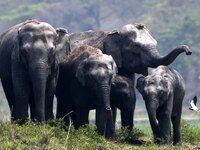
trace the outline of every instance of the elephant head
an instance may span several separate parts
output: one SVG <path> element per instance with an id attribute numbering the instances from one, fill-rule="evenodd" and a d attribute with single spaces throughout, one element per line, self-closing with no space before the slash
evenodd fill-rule
<path id="1" fill-rule="evenodd" d="M 90 52 L 86 51 L 82 53 L 76 61 L 79 61 L 80 59 L 84 59 L 78 66 L 76 70 L 76 75 L 77 79 L 81 82 L 82 86 L 86 86 L 98 92 L 96 93 L 99 97 L 99 99 L 102 99 L 102 93 L 101 92 L 106 93 L 106 92 L 110 92 L 110 88 L 111 82 L 115 77 L 117 72 L 117 67 L 112 57 L 112 56 L 107 55 L 100 53 L 102 52 L 98 49 L 93 48 L 89 46 L 81 46 L 80 48 L 86 47 L 88 49 L 93 49 L 93 51 L 92 53 L 95 52 L 96 54 L 91 54 L 91 51 Z M 102 89 L 102 91 L 100 92 L 96 89 Z M 110 107 L 110 104 L 107 104 L 108 108 Z M 109 95 L 108 93 L 108 95 L 106 94 L 108 97 Z"/>
<path id="2" fill-rule="evenodd" d="M 17 60 L 23 67 L 26 71 L 31 83 L 33 91 L 35 108 L 35 119 L 38 121 L 45 121 L 45 101 L 46 95 L 49 91 L 46 91 L 48 77 L 58 73 L 58 64 L 65 60 L 66 57 L 70 50 L 69 45 L 69 40 L 67 32 L 65 29 L 59 28 L 57 30 L 47 23 L 33 20 L 29 20 L 22 25 L 18 30 L 18 50 L 14 51 L 13 57 L 17 58 Z"/>
<path id="3" fill-rule="evenodd" d="M 151 35 L 147 28 L 143 25 L 135 25 L 129 24 L 124 26 L 123 26 L 121 30 L 119 31 L 115 31 L 109 34 L 108 35 L 104 40 L 104 47 L 105 53 L 110 54 L 112 55 L 117 65 L 122 72 L 131 74 L 134 73 L 141 73 L 146 75 L 147 73 L 147 67 L 152 67 L 154 68 L 160 65 L 168 65 L 172 63 L 180 53 L 184 52 L 188 55 L 192 54 L 191 53 L 190 49 L 186 45 L 182 45 L 178 46 L 165 56 L 161 56 L 158 49 L 157 48 L 157 42 Z"/>

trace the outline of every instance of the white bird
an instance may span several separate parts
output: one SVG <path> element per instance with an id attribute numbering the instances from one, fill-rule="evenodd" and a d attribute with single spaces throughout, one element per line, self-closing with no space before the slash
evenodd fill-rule
<path id="1" fill-rule="evenodd" d="M 189 109 L 193 111 L 200 112 L 200 108 L 199 110 L 197 106 L 196 107 L 197 101 L 197 96 L 196 96 L 191 100 Z"/>

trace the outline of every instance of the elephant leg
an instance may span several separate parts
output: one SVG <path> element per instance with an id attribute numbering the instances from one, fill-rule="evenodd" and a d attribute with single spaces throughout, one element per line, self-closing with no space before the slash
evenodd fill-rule
<path id="1" fill-rule="evenodd" d="M 181 137 L 181 118 L 182 108 L 181 106 L 178 110 L 178 113 L 177 111 L 176 116 L 172 116 L 171 118 L 173 127 L 173 145 L 181 145 L 182 142 Z"/>
<path id="2" fill-rule="evenodd" d="M 72 110 L 71 105 L 72 104 L 68 103 L 68 99 L 67 99 L 63 96 L 58 96 L 57 94 L 57 109 L 56 118 L 59 119 L 63 119 L 66 127 L 67 126 L 69 125 L 70 118 L 73 113 L 73 108 Z"/>
<path id="3" fill-rule="evenodd" d="M 117 109 L 116 107 L 112 107 L 113 115 L 114 127 L 115 129 L 116 121 Z"/>
<path id="4" fill-rule="evenodd" d="M 165 113 L 159 113 L 157 116 L 160 127 L 161 136 L 161 140 L 164 140 L 162 144 L 166 144 L 169 145 L 170 143 L 170 131 L 171 127 L 170 120 L 171 113 L 167 112 L 163 112 Z"/>
<path id="5" fill-rule="evenodd" d="M 121 119 L 122 125 L 123 127 L 127 127 L 129 131 L 132 131 L 133 125 L 133 112 L 132 108 L 127 109 L 129 108 L 123 108 L 121 111 Z"/>
<path id="6" fill-rule="evenodd" d="M 29 103 L 30 113 L 30 117 L 32 121 L 35 121 L 35 109 L 34 98 L 34 94 L 33 93 L 29 94 L 31 95 L 29 99 Z"/>
<path id="7" fill-rule="evenodd" d="M 129 132 L 130 131 L 132 131 L 133 127 L 133 120 L 135 107 L 136 99 L 134 92 L 133 92 L 131 96 L 132 97 L 127 97 L 122 100 L 124 101 L 121 111 L 121 116 L 122 126 L 126 127 L 124 126 L 128 127 Z M 133 88 L 132 90 L 134 90 Z"/>
<path id="8" fill-rule="evenodd" d="M 10 77 L 1 77 L 1 80 L 4 92 L 7 99 L 10 110 L 11 116 L 11 120 L 12 120 L 14 116 L 13 109 L 14 105 L 13 107 L 15 99 L 14 95 L 14 91 L 12 90 L 13 88 L 12 78 Z"/>
<path id="9" fill-rule="evenodd" d="M 52 77 L 52 76 L 49 77 L 47 81 L 46 91 L 45 104 L 45 118 L 46 120 L 51 119 L 55 118 L 54 117 L 53 110 L 53 106 L 54 96 L 56 88 L 57 82 L 57 77 L 56 75 Z"/>
<path id="10" fill-rule="evenodd" d="M 131 119 L 133 123 L 132 122 L 132 127 L 130 126 L 132 129 L 134 126 L 134 115 L 135 111 L 136 99 L 135 89 L 133 86 L 132 93 L 130 100 L 131 99 L 129 108 L 131 106 L 132 115 L 132 119 Z M 135 77 L 135 76 L 134 75 L 134 77 Z M 133 80 L 134 80 L 134 79 L 133 78 Z M 130 125 L 131 125 L 131 124 L 130 123 Z"/>
<path id="11" fill-rule="evenodd" d="M 78 128 L 87 124 L 89 124 L 89 109 L 88 108 L 90 107 L 85 106 L 87 107 L 83 107 L 86 105 L 82 106 L 77 109 L 76 109 L 74 113 L 75 113 L 75 121 L 74 119 L 75 123 L 75 127 L 77 127 Z"/>
<path id="12" fill-rule="evenodd" d="M 15 120 L 20 123 L 24 123 L 25 121 L 28 117 L 28 106 L 30 95 L 30 90 L 29 79 L 26 73 L 22 70 L 14 70 L 12 75 L 13 81 L 13 85 L 15 97 L 14 110 L 14 120 Z"/>

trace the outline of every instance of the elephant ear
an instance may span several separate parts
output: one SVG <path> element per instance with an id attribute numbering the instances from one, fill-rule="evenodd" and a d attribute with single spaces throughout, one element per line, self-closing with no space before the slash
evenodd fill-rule
<path id="1" fill-rule="evenodd" d="M 143 93 L 144 85 L 145 78 L 146 77 L 142 76 L 138 78 L 137 82 L 136 87 L 141 94 Z"/>
<path id="2" fill-rule="evenodd" d="M 63 62 L 67 59 L 67 56 L 71 50 L 70 48 L 70 44 L 68 32 L 66 29 L 62 28 L 57 28 L 56 31 L 57 33 L 57 37 L 55 45 L 56 45 L 56 54 L 55 52 L 56 59 L 56 63 L 59 64 Z"/>
<path id="3" fill-rule="evenodd" d="M 123 67 L 122 66 L 122 60 L 121 51 L 120 36 L 119 32 L 115 31 L 116 32 L 109 33 L 107 37 L 105 38 L 104 45 L 104 50 L 106 54 L 111 55 L 112 55 L 113 58 L 119 68 Z"/>
<path id="4" fill-rule="evenodd" d="M 111 63 L 112 69 L 114 73 L 112 79 L 113 82 L 118 72 L 118 69 L 116 64 L 115 61 L 114 61 L 112 56 L 108 56 L 111 58 Z"/>
<path id="5" fill-rule="evenodd" d="M 23 49 L 23 45 L 25 41 L 29 40 L 30 39 L 26 37 L 30 37 L 30 35 L 28 36 L 26 36 L 30 33 L 27 33 L 25 29 L 24 30 L 23 26 L 19 28 L 17 32 L 17 38 L 16 42 L 17 42 L 14 53 L 15 54 L 15 58 L 18 59 L 15 61 L 22 61 L 23 58 L 22 58 L 20 54 L 21 54 Z M 29 45 L 29 46 L 31 45 L 27 42 L 26 41 L 26 46 Z M 28 60 L 23 60 L 26 61 Z"/>
<path id="6" fill-rule="evenodd" d="M 168 96 L 171 92 L 171 89 L 173 88 L 170 88 L 171 86 L 169 80 L 172 81 L 170 80 L 174 80 L 168 75 L 166 73 L 163 77 L 162 83 L 164 90 L 169 94 L 167 94 Z"/>
<path id="7" fill-rule="evenodd" d="M 82 85 L 83 86 L 85 86 L 85 75 L 86 73 L 85 66 L 87 62 L 87 57 L 88 59 L 89 55 L 87 52 L 83 52 L 82 54 L 78 56 L 79 57 L 75 59 L 73 65 L 73 72 L 75 72 L 75 76 L 79 81 Z"/>

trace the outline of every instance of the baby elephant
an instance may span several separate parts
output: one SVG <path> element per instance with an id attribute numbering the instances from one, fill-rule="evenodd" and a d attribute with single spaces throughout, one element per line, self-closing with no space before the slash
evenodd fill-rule
<path id="1" fill-rule="evenodd" d="M 66 124 L 68 124 L 69 119 L 67 114 L 73 110 L 75 112 L 71 116 L 73 120 L 74 126 L 77 128 L 81 126 L 89 123 L 88 118 L 89 110 L 96 109 L 96 121 L 97 129 L 100 134 L 104 135 L 109 138 L 115 138 L 115 134 L 114 125 L 111 106 L 110 103 L 110 95 L 111 81 L 115 78 L 117 71 L 117 67 L 112 57 L 112 56 L 104 54 L 99 49 L 86 45 L 77 48 L 70 53 L 68 59 L 65 63 L 61 64 L 60 69 L 58 83 L 56 91 L 57 101 L 57 118 L 65 118 Z"/>
<path id="2" fill-rule="evenodd" d="M 136 101 L 134 85 L 134 80 L 131 80 L 131 79 L 124 76 L 118 75 L 117 75 L 111 85 L 111 105 L 113 113 L 114 118 L 114 122 L 116 122 L 116 109 L 117 107 L 120 111 L 121 117 L 121 125 L 124 127 L 128 127 L 128 130 L 131 131 L 133 127 L 134 113 Z"/>
<path id="3" fill-rule="evenodd" d="M 170 132 L 171 124 L 170 120 L 172 121 L 173 129 L 173 144 L 176 145 L 181 145 L 181 123 L 182 103 L 185 93 L 185 88 L 184 81 L 182 77 L 177 71 L 166 66 L 159 66 L 151 72 L 148 76 L 144 77 L 140 77 L 137 81 L 137 88 L 142 95 L 145 102 L 146 107 L 151 127 L 153 131 L 154 139 L 156 143 L 160 143 L 162 139 L 162 144 L 166 144 L 169 145 L 170 143 Z"/>

